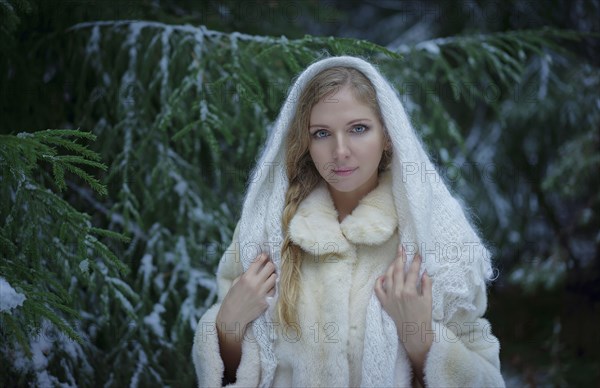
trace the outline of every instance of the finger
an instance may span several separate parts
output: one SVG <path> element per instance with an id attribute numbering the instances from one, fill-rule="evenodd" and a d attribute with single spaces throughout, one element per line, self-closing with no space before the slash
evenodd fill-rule
<path id="1" fill-rule="evenodd" d="M 258 278 L 260 282 L 265 282 L 271 275 L 275 273 L 275 267 L 274 263 L 270 260 L 267 260 L 264 264 L 264 266 L 259 270 L 258 274 Z"/>
<path id="2" fill-rule="evenodd" d="M 386 295 L 385 290 L 383 286 L 385 280 L 385 276 L 381 276 L 376 279 L 374 290 L 374 292 L 382 305 Z"/>
<path id="3" fill-rule="evenodd" d="M 274 288 L 276 284 L 277 275 L 274 271 L 263 283 L 263 291 L 267 293 L 270 292 L 271 289 L 275 289 Z"/>
<path id="4" fill-rule="evenodd" d="M 397 259 L 394 261 L 391 276 L 394 288 L 401 290 L 404 286 L 404 267 L 406 260 L 406 254 L 404 249 L 402 245 L 399 245 L 397 253 Z M 390 286 L 390 284 L 387 285 Z"/>
<path id="5" fill-rule="evenodd" d="M 433 298 L 432 297 L 432 282 L 431 278 L 427 272 L 427 270 L 425 270 L 423 274 L 421 283 L 422 285 L 422 290 L 423 296 L 429 299 Z"/>
<path id="6" fill-rule="evenodd" d="M 232 287 L 240 280 L 241 276 L 241 275 L 237 277 L 232 281 Z"/>
<path id="7" fill-rule="evenodd" d="M 267 256 L 265 252 L 258 254 L 252 262 L 248 269 L 249 271 L 252 270 L 251 274 L 252 273 L 255 274 L 259 272 L 267 258 Z"/>
<path id="8" fill-rule="evenodd" d="M 277 284 L 277 279 L 278 275 L 275 273 L 273 273 L 267 280 L 265 283 L 266 287 L 268 291 L 268 294 L 274 294 Z"/>
<path id="9" fill-rule="evenodd" d="M 395 270 L 397 260 L 394 260 L 390 265 L 386 271 L 384 275 L 377 279 L 381 279 L 381 288 L 384 294 L 385 294 L 386 290 L 390 290 L 393 286 L 394 285 L 393 274 Z"/>
<path id="10" fill-rule="evenodd" d="M 417 281 L 419 276 L 419 272 L 421 264 L 421 256 L 417 253 L 413 256 L 413 260 L 409 268 L 408 272 L 406 276 L 406 281 L 405 286 L 412 290 L 417 290 Z"/>

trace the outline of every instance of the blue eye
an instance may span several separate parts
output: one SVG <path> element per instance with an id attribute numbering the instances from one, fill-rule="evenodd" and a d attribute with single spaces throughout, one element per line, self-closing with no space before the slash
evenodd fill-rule
<path id="1" fill-rule="evenodd" d="M 353 128 L 354 132 L 357 133 L 363 133 L 367 131 L 368 129 L 368 127 L 364 125 L 358 125 L 354 127 Z"/>
<path id="2" fill-rule="evenodd" d="M 327 132 L 324 130 L 318 130 L 314 132 L 312 136 L 315 138 L 323 138 L 327 136 Z M 318 134 L 322 133 L 323 135 L 321 136 Z"/>

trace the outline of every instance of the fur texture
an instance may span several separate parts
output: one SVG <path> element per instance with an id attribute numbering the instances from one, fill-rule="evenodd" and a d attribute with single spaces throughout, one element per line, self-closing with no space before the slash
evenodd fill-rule
<path id="1" fill-rule="evenodd" d="M 454 313 L 464 310 L 480 314 L 480 306 L 474 296 L 485 293 L 486 280 L 492 276 L 490 255 L 466 216 L 460 203 L 451 194 L 426 152 L 419 137 L 412 127 L 397 93 L 392 86 L 373 65 L 357 57 L 341 56 L 322 59 L 310 65 L 295 79 L 253 172 L 245 197 L 239 224 L 239 241 L 242 248 L 240 256 L 243 268 L 247 269 L 259 250 L 268 252 L 276 267 L 279 268 L 281 257 L 280 247 L 283 240 L 282 215 L 288 186 L 285 162 L 285 143 L 298 99 L 309 80 L 325 69 L 336 66 L 352 67 L 363 73 L 374 86 L 385 127 L 391 141 L 393 153 L 391 167 L 393 194 L 400 240 L 406 246 L 410 261 L 417 250 L 424 256 L 424 267 L 434 279 L 432 294 L 432 313 L 435 320 L 446 323 L 453 319 Z M 267 387 L 272 384 L 278 363 L 274 350 L 275 335 L 257 337 L 261 358 L 261 387 Z M 374 326 L 370 335 L 364 354 L 377 354 L 390 351 L 389 340 L 395 334 L 387 331 L 388 322 L 382 326 Z M 385 363 L 369 357 L 367 370 L 388 371 L 389 376 L 372 383 L 382 385 L 393 379 L 394 360 Z M 270 308 L 253 322 L 255 332 L 269 331 L 270 322 L 279 292 L 277 288 Z M 382 316 L 381 307 L 373 296 L 369 302 L 366 320 L 376 322 Z M 244 249 L 251 246 L 257 249 Z"/>
<path id="2" fill-rule="evenodd" d="M 270 386 L 319 386 L 336 387 L 359 386 L 411 386 L 411 368 L 403 346 L 399 343 L 395 325 L 383 310 L 373 302 L 375 281 L 395 258 L 399 238 L 390 172 L 383 172 L 377 187 L 363 198 L 357 208 L 340 223 L 330 195 L 324 183 L 317 187 L 301 204 L 290 225 L 290 238 L 303 249 L 302 286 L 298 306 L 299 322 L 290 329 L 283 329 L 277 321 L 270 320 L 277 363 Z M 434 320 L 435 339 L 425 364 L 425 378 L 428 386 L 504 386 L 499 370 L 498 341 L 491 334 L 488 322 L 480 318 L 478 312 L 485 309 L 485 294 L 472 296 L 479 308 L 455 315 L 448 325 Z M 218 269 L 219 303 L 209 309 L 199 322 L 193 348 L 193 358 L 200 386 L 220 386 L 223 371 L 214 322 L 221 301 L 231 285 L 233 279 L 244 271 L 239 258 L 238 231 L 236 227 L 232 244 L 223 257 Z M 251 331 L 243 343 L 242 362 L 237 372 L 236 386 L 258 386 L 262 368 L 257 339 L 267 333 Z M 386 352 L 379 352 L 367 344 L 379 333 L 388 333 L 384 337 Z"/>
<path id="3" fill-rule="evenodd" d="M 289 336 L 279 335 L 274 347 L 279 362 L 275 375 L 274 386 L 327 386 L 342 387 L 363 385 L 363 354 L 367 306 L 372 295 L 376 278 L 381 275 L 394 259 L 399 240 L 391 186 L 391 176 L 388 172 L 381 175 L 379 185 L 362 199 L 357 208 L 340 223 L 329 192 L 323 181 L 301 204 L 290 224 L 290 238 L 307 253 L 303 256 L 301 289 L 298 305 L 298 330 L 302 335 L 298 341 L 290 341 Z M 410 386 L 410 372 L 405 354 L 399 363 L 402 367 L 397 385 Z"/>

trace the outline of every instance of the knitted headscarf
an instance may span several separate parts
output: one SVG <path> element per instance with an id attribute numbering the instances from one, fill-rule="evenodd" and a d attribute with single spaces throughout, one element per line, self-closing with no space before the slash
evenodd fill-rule
<path id="1" fill-rule="evenodd" d="M 348 56 L 324 58 L 312 64 L 297 77 L 274 125 L 253 173 L 245 196 L 239 228 L 240 257 L 245 272 L 259 252 L 267 252 L 274 263 L 279 274 L 283 238 L 282 217 L 288 184 L 285 162 L 285 141 L 301 92 L 311 79 L 325 69 L 338 66 L 351 67 L 363 73 L 374 86 L 384 123 L 394 148 L 391 166 L 393 194 L 398 217 L 400 241 L 406 248 L 410 261 L 417 250 L 423 258 L 422 272 L 425 268 L 433 281 L 433 320 L 446 323 L 461 309 L 482 314 L 472 299 L 477 288 L 485 288 L 485 280 L 491 276 L 490 255 L 465 215 L 462 206 L 449 192 L 443 180 L 433 165 L 411 125 L 397 93 L 374 66 L 362 59 Z M 382 309 L 374 292 L 367 308 L 363 373 L 363 385 L 393 385 L 394 355 L 399 351 L 397 334 L 392 320 Z M 275 336 L 271 320 L 279 292 L 270 301 L 270 308 L 253 322 L 253 331 L 260 348 L 261 368 L 261 386 L 271 386 L 277 362 L 273 350 Z"/>

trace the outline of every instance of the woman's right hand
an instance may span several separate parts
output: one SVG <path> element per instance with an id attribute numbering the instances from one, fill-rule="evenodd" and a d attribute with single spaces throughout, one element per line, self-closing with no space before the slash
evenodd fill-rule
<path id="1" fill-rule="evenodd" d="M 247 324 L 251 323 L 267 309 L 268 305 L 266 298 L 274 295 L 276 280 L 275 266 L 265 253 L 261 253 L 255 259 L 246 272 L 234 280 L 232 285 L 225 297 L 217 316 L 217 323 L 226 325 L 224 327 L 234 327 L 239 324 L 241 329 L 244 330 Z"/>

